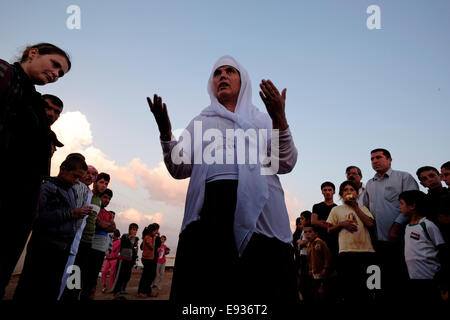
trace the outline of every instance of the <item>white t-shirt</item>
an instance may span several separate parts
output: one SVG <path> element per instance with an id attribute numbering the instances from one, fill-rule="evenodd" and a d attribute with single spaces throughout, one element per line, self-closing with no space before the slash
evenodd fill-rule
<path id="1" fill-rule="evenodd" d="M 437 246 L 445 243 L 439 230 L 435 224 L 426 218 L 422 218 L 419 222 L 419 224 L 407 224 L 405 231 L 405 257 L 410 279 L 433 279 L 435 274 L 440 268 L 440 264 L 437 257 L 438 251 Z M 423 227 L 421 225 L 422 221 L 425 224 L 429 237 L 427 237 Z"/>

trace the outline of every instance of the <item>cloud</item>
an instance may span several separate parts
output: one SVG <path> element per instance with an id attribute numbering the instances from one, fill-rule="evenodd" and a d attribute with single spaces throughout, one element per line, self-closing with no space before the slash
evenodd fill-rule
<path id="1" fill-rule="evenodd" d="M 287 209 L 290 222 L 291 230 L 295 230 L 296 227 L 295 222 L 296 218 L 300 216 L 299 208 L 301 207 L 301 203 L 299 199 L 291 192 L 287 189 L 284 189 L 285 196 L 285 200 Z"/>
<path id="2" fill-rule="evenodd" d="M 145 214 L 134 208 L 129 208 L 129 209 L 117 213 L 115 219 L 116 224 L 119 229 L 124 232 L 128 230 L 129 223 L 134 223 L 138 224 L 140 229 L 142 229 L 152 223 L 157 223 L 162 225 L 164 220 L 164 213 L 158 212 L 151 214 Z"/>
<path id="3" fill-rule="evenodd" d="M 84 155 L 88 164 L 96 167 L 101 172 L 106 172 L 110 174 L 113 181 L 119 181 L 128 187 L 134 190 L 140 187 L 139 179 L 143 183 L 143 187 L 148 191 L 150 199 L 160 201 L 173 206 L 183 207 L 188 184 L 188 180 L 179 181 L 172 178 L 162 162 L 155 168 L 151 169 L 138 158 L 132 159 L 126 166 L 118 166 L 114 160 L 109 159 L 107 155 L 94 145 L 90 124 L 86 116 L 79 112 L 64 112 L 52 128 L 57 135 L 59 140 L 63 142 L 65 146 L 57 150 L 52 159 L 52 175 L 57 175 L 61 163 L 69 153 L 77 152 Z"/>
<path id="4" fill-rule="evenodd" d="M 96 167 L 101 172 L 106 172 L 129 187 L 133 189 L 137 187 L 137 180 L 131 169 L 126 167 L 121 167 L 116 164 L 114 160 L 109 159 L 101 150 L 93 145 L 93 138 L 91 130 L 91 126 L 85 115 L 78 111 L 63 113 L 52 128 L 58 137 L 58 139 L 64 143 L 64 147 L 56 151 L 52 159 L 52 176 L 58 173 L 59 166 L 68 154 L 75 152 L 80 153 L 84 155 L 88 164 Z"/>
<path id="5" fill-rule="evenodd" d="M 186 194 L 188 185 L 188 179 L 180 180 L 175 180 L 168 172 L 163 162 L 160 162 L 157 168 L 149 169 L 140 159 L 136 158 L 129 164 L 139 178 L 140 177 L 144 185 L 144 187 L 148 192 L 151 199 L 164 202 L 171 205 L 184 207 Z"/>

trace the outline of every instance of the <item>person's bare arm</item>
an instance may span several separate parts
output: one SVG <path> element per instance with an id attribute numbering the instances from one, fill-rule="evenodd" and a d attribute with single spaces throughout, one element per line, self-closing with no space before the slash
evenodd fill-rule
<path id="1" fill-rule="evenodd" d="M 319 218 L 318 214 L 314 213 L 312 213 L 311 220 L 311 224 L 314 226 L 326 229 L 328 229 L 328 224 L 327 222 L 323 220 L 319 220 Z"/>

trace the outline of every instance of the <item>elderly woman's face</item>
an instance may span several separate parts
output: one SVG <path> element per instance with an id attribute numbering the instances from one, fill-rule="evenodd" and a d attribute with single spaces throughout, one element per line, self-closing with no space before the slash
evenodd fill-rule
<path id="1" fill-rule="evenodd" d="M 220 103 L 231 99 L 237 99 L 240 91 L 241 83 L 240 75 L 237 69 L 231 66 L 226 65 L 222 66 L 215 70 L 213 77 L 213 84 L 214 94 Z"/>

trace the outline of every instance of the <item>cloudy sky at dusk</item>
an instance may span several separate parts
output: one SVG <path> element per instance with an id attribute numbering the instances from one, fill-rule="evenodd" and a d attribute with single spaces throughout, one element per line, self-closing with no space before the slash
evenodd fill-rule
<path id="1" fill-rule="evenodd" d="M 52 174 L 56 174 L 62 160 L 69 152 L 81 152 L 97 170 L 111 173 L 114 196 L 109 208 L 117 213 L 117 221 L 121 232 L 125 232 L 129 223 L 137 222 L 141 228 L 155 221 L 161 224 L 161 233 L 168 235 L 168 246 L 175 249 L 182 219 L 185 196 L 188 182 L 172 179 L 163 164 L 157 129 L 145 99 L 156 92 L 166 101 L 174 129 L 185 127 L 210 101 L 205 87 L 214 62 L 222 55 L 231 54 L 247 69 L 253 85 L 253 102 L 259 109 L 266 110 L 257 92 L 260 79 L 272 79 L 279 89 L 287 88 L 286 112 L 295 143 L 299 151 L 298 163 L 293 172 L 281 178 L 292 225 L 301 211 L 311 209 L 313 204 L 321 201 L 320 184 L 328 179 L 338 186 L 345 178 L 345 167 L 355 164 L 362 169 L 364 182 L 374 175 L 370 162 L 370 150 L 379 147 L 389 148 L 393 157 L 392 168 L 413 173 L 422 165 L 439 166 L 449 160 L 450 78 L 450 1 L 389 1 L 382 0 L 318 1 L 195 0 L 185 1 L 48 1 L 2 0 L 0 19 L 0 58 L 13 63 L 26 46 L 40 42 L 50 42 L 67 50 L 72 58 L 72 70 L 56 83 L 37 88 L 40 92 L 58 95 L 65 103 L 64 112 L 53 128 L 65 146 L 57 151 L 52 162 Z M 66 24 L 70 4 L 80 7 L 81 29 L 69 29 Z M 367 7 L 375 4 L 380 8 L 381 29 L 369 29 Z"/>

